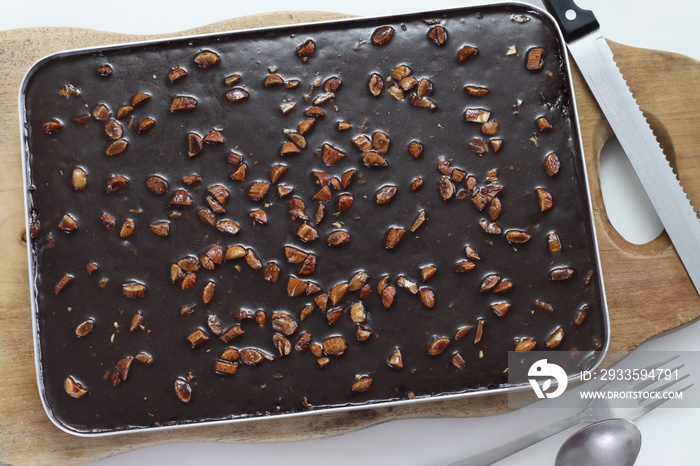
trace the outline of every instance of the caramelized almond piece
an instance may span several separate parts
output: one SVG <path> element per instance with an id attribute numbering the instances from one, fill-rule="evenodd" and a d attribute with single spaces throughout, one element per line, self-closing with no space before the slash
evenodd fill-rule
<path id="1" fill-rule="evenodd" d="M 182 189 L 179 189 L 174 192 L 169 202 L 169 206 L 188 206 L 192 205 L 193 200 L 187 191 Z"/>
<path id="2" fill-rule="evenodd" d="M 394 286 L 389 285 L 384 288 L 381 293 L 382 304 L 385 309 L 390 308 L 393 303 L 396 294 L 396 290 Z"/>
<path id="3" fill-rule="evenodd" d="M 540 212 L 544 212 L 552 208 L 553 204 L 553 199 L 551 193 L 545 189 L 541 188 L 537 188 L 536 190 L 539 208 L 540 208 Z"/>
<path id="4" fill-rule="evenodd" d="M 64 126 L 58 121 L 53 120 L 47 122 L 42 125 L 42 131 L 47 134 L 55 134 L 59 132 L 62 128 Z"/>
<path id="5" fill-rule="evenodd" d="M 331 289 L 330 294 L 330 301 L 333 306 L 337 305 L 346 295 L 349 289 L 349 283 L 345 282 L 342 282 L 337 284 Z"/>
<path id="6" fill-rule="evenodd" d="M 574 269 L 567 267 L 559 267 L 551 270 L 550 275 L 551 280 L 556 281 L 561 281 L 566 280 L 570 278 L 574 275 Z"/>
<path id="7" fill-rule="evenodd" d="M 225 343 L 229 343 L 231 341 L 244 333 L 240 325 L 235 325 L 228 330 L 218 338 Z M 227 358 L 224 356 L 230 357 L 232 361 L 236 360 L 239 354 L 230 354 L 226 355 L 225 352 L 220 356 L 222 360 Z M 229 348 L 232 350 L 234 348 Z"/>
<path id="8" fill-rule="evenodd" d="M 451 361 L 454 366 L 459 369 L 463 369 L 466 367 L 466 363 L 464 359 L 459 352 L 458 352 L 453 355 L 453 357 Z"/>
<path id="9" fill-rule="evenodd" d="M 189 157 L 193 157 L 197 155 L 202 152 L 203 148 L 203 140 L 201 136 L 195 133 L 188 133 L 188 153 Z"/>
<path id="10" fill-rule="evenodd" d="M 373 378 L 366 376 L 361 376 L 352 384 L 351 389 L 354 392 L 364 392 L 370 389 L 373 382 Z"/>
<path id="11" fill-rule="evenodd" d="M 448 35 L 447 30 L 443 27 L 438 25 L 431 28 L 428 33 L 428 37 L 437 45 L 444 45 L 448 39 Z"/>
<path id="12" fill-rule="evenodd" d="M 190 403 L 192 396 L 192 389 L 189 383 L 185 379 L 181 378 L 177 378 L 174 383 L 174 388 L 176 395 L 181 402 L 186 403 Z"/>
<path id="13" fill-rule="evenodd" d="M 445 337 L 434 337 L 428 348 L 428 354 L 431 356 L 436 356 L 444 352 L 449 343 L 449 339 Z"/>
<path id="14" fill-rule="evenodd" d="M 159 176 L 152 176 L 147 179 L 146 184 L 147 188 L 156 194 L 161 195 L 166 193 L 168 188 L 168 182 L 163 178 Z"/>
<path id="15" fill-rule="evenodd" d="M 64 215 L 60 222 L 59 221 L 58 227 L 64 231 L 69 232 L 71 232 L 77 229 L 77 223 L 73 217 L 72 218 L 69 214 L 65 214 L 67 215 Z"/>
<path id="16" fill-rule="evenodd" d="M 457 273 L 466 273 L 474 269 L 476 265 L 473 262 L 464 260 L 460 261 L 455 264 L 454 269 Z"/>
<path id="17" fill-rule="evenodd" d="M 574 325 L 580 325 L 586 320 L 589 310 L 589 306 L 587 305 L 583 305 L 579 310 L 574 320 Z"/>
<path id="18" fill-rule="evenodd" d="M 80 324 L 76 327 L 75 332 L 76 336 L 81 338 L 86 336 L 92 332 L 94 328 L 95 323 L 93 319 L 88 319 Z"/>
<path id="19" fill-rule="evenodd" d="M 124 296 L 128 298 L 139 298 L 145 296 L 146 288 L 143 284 L 135 282 L 127 282 L 122 285 L 122 291 Z"/>
<path id="20" fill-rule="evenodd" d="M 528 242 L 532 236 L 530 234 L 524 231 L 520 230 L 508 230 L 505 235 L 507 241 L 512 244 L 522 244 Z"/>
<path id="21" fill-rule="evenodd" d="M 326 166 L 331 166 L 337 163 L 345 157 L 345 153 L 335 148 L 329 144 L 324 144 L 322 150 L 322 160 Z"/>
<path id="22" fill-rule="evenodd" d="M 478 53 L 478 51 L 475 47 L 467 45 L 463 45 L 459 50 L 458 53 L 458 61 L 463 63 L 466 59 L 475 57 Z"/>
<path id="23" fill-rule="evenodd" d="M 490 292 L 495 288 L 500 281 L 500 277 L 496 274 L 488 274 L 483 280 L 481 284 L 480 291 L 482 293 Z"/>
<path id="24" fill-rule="evenodd" d="M 533 71 L 541 70 L 543 66 L 543 59 L 545 52 L 544 48 L 539 47 L 535 47 L 528 50 L 527 54 L 526 63 L 526 69 Z"/>
<path id="25" fill-rule="evenodd" d="M 118 139 L 110 144 L 106 150 L 105 154 L 112 156 L 120 154 L 126 150 L 128 143 L 125 139 Z"/>
<path id="26" fill-rule="evenodd" d="M 411 232 L 415 232 L 426 220 L 427 218 L 424 210 L 421 210 L 416 218 L 413 223 L 410 229 Z"/>
<path id="27" fill-rule="evenodd" d="M 343 354 L 346 350 L 347 346 L 346 342 L 343 338 L 339 336 L 334 336 L 336 337 L 331 337 L 323 341 L 322 346 L 323 351 L 326 355 L 331 356 L 339 356 Z"/>
<path id="28" fill-rule="evenodd" d="M 538 118 L 537 118 L 535 123 L 536 123 L 537 128 L 542 132 L 549 131 L 553 129 L 553 127 L 547 119 L 546 117 L 540 117 Z"/>
<path id="29" fill-rule="evenodd" d="M 350 234 L 343 230 L 333 231 L 327 238 L 327 243 L 332 246 L 338 247 L 347 244 L 350 240 Z"/>
<path id="30" fill-rule="evenodd" d="M 388 249 L 394 249 L 399 243 L 405 233 L 405 229 L 398 227 L 391 227 L 388 232 L 385 243 L 385 247 Z"/>
<path id="31" fill-rule="evenodd" d="M 438 269 L 434 266 L 425 266 L 420 268 L 421 272 L 421 277 L 423 281 L 424 282 L 425 282 L 434 276 L 437 270 Z"/>
<path id="32" fill-rule="evenodd" d="M 171 112 L 183 111 L 187 111 L 194 110 L 197 104 L 197 100 L 193 97 L 181 96 L 176 96 L 173 100 L 170 107 Z"/>
<path id="33" fill-rule="evenodd" d="M 309 39 L 297 47 L 296 52 L 299 56 L 306 60 L 314 54 L 315 50 L 315 41 Z"/>
<path id="34" fill-rule="evenodd" d="M 556 175 L 559 171 L 560 167 L 560 162 L 558 157 L 554 152 L 547 154 L 544 160 L 544 167 L 545 171 L 548 176 L 552 176 Z"/>
<path id="35" fill-rule="evenodd" d="M 468 85 L 464 88 L 467 93 L 472 96 L 479 97 L 484 95 L 488 93 L 489 89 L 484 87 Z"/>
<path id="36" fill-rule="evenodd" d="M 390 140 L 388 136 L 384 133 L 380 131 L 378 131 L 373 134 L 372 141 L 372 145 L 374 149 L 380 154 L 384 155 L 388 152 L 390 145 Z"/>
<path id="37" fill-rule="evenodd" d="M 503 317 L 507 314 L 511 307 L 511 304 L 508 302 L 500 302 L 492 305 L 491 304 L 491 308 L 499 317 Z"/>
<path id="38" fill-rule="evenodd" d="M 209 338 L 207 334 L 202 330 L 198 328 L 187 337 L 187 339 L 190 343 L 193 348 L 197 348 L 202 346 L 208 342 Z"/>
<path id="39" fill-rule="evenodd" d="M 297 236 L 305 242 L 309 242 L 318 239 L 319 236 L 317 230 L 312 226 L 307 223 L 303 223 L 296 232 Z"/>
<path id="40" fill-rule="evenodd" d="M 232 89 L 225 94 L 225 99 L 229 102 L 233 103 L 237 103 L 241 102 L 245 100 L 249 97 L 249 93 L 245 89 L 238 87 Z"/>
<path id="41" fill-rule="evenodd" d="M 167 221 L 161 221 L 157 222 L 152 222 L 149 226 L 152 232 L 157 235 L 163 237 L 168 237 L 169 233 L 170 223 Z"/>
<path id="42" fill-rule="evenodd" d="M 384 85 L 384 82 L 381 76 L 377 73 L 371 73 L 368 83 L 368 87 L 371 94 L 376 97 L 382 93 Z"/>
<path id="43" fill-rule="evenodd" d="M 403 368 L 403 358 L 400 350 L 397 346 L 391 354 L 387 360 L 387 364 L 391 367 L 399 369 Z"/>
<path id="44" fill-rule="evenodd" d="M 206 50 L 199 53 L 195 56 L 194 61 L 199 67 L 206 68 L 212 66 L 219 63 L 220 59 L 219 55 L 212 51 Z"/>
<path id="45" fill-rule="evenodd" d="M 536 343 L 534 340 L 526 338 L 527 339 L 523 339 L 515 346 L 515 351 L 518 352 L 530 351 L 534 349 L 536 345 Z"/>
<path id="46" fill-rule="evenodd" d="M 240 230 L 240 226 L 234 221 L 230 220 L 222 220 L 216 223 L 216 227 L 219 231 L 233 235 L 237 234 Z"/>
<path id="47" fill-rule="evenodd" d="M 376 203 L 380 205 L 386 204 L 393 200 L 397 192 L 397 186 L 385 185 L 380 188 L 375 194 L 374 198 Z"/>
<path id="48" fill-rule="evenodd" d="M 66 393 L 70 396 L 74 398 L 81 398 L 86 395 L 88 391 L 81 383 L 76 380 L 71 376 L 68 376 L 64 382 L 64 389 Z"/>
<path id="49" fill-rule="evenodd" d="M 215 360 L 214 367 L 214 371 L 219 374 L 224 375 L 232 375 L 236 374 L 238 368 L 238 364 L 232 362 L 219 360 Z"/>
<path id="50" fill-rule="evenodd" d="M 427 308 L 431 309 L 435 306 L 435 301 L 434 292 L 430 288 L 424 287 L 420 287 L 419 294 L 421 301 Z"/>
<path id="51" fill-rule="evenodd" d="M 172 83 L 174 83 L 179 80 L 187 76 L 187 71 L 182 68 L 178 67 L 170 70 L 167 76 L 167 79 Z"/>
<path id="52" fill-rule="evenodd" d="M 482 108 L 467 108 L 465 112 L 465 120 L 468 122 L 485 123 L 490 119 L 491 112 Z"/>
<path id="53" fill-rule="evenodd" d="M 378 166 L 386 166 L 387 164 L 385 158 L 381 156 L 378 152 L 371 150 L 364 153 L 362 160 L 365 165 L 369 167 Z"/>
<path id="54" fill-rule="evenodd" d="M 455 341 L 459 341 L 471 331 L 472 327 L 468 326 L 464 326 L 459 328 L 456 332 L 454 337 Z"/>
<path id="55" fill-rule="evenodd" d="M 560 344 L 564 337 L 564 331 L 562 327 L 558 327 L 548 338 L 545 343 L 546 347 L 552 349 L 556 347 Z"/>
<path id="56" fill-rule="evenodd" d="M 269 191 L 270 183 L 268 182 L 256 182 L 249 188 L 248 195 L 252 200 L 258 201 L 262 200 Z"/>
<path id="57" fill-rule="evenodd" d="M 389 26 L 384 26 L 374 30 L 371 37 L 372 43 L 376 45 L 384 45 L 390 42 L 393 37 L 394 33 L 393 27 Z"/>
<path id="58" fill-rule="evenodd" d="M 293 297 L 306 293 L 308 288 L 308 284 L 294 276 L 290 276 L 288 281 L 287 288 L 287 292 L 288 296 Z"/>

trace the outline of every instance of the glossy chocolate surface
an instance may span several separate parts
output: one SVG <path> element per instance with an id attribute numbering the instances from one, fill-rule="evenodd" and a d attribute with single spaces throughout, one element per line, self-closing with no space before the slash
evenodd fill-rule
<path id="1" fill-rule="evenodd" d="M 44 61 L 29 77 L 24 96 L 31 222 L 37 227 L 31 245 L 42 392 L 52 416 L 69 430 L 88 433 L 259 416 L 438 396 L 507 386 L 507 353 L 530 339 L 540 351 L 560 326 L 564 336 L 554 351 L 600 351 L 608 337 L 578 138 L 562 47 L 552 23 L 537 12 L 518 6 L 498 6 L 234 33 L 64 54 Z M 171 281 L 171 266 L 189 255 L 198 258 L 214 245 L 251 248 L 264 267 L 256 270 L 243 258 L 196 270 L 194 286 L 183 291 L 182 279 Z M 389 93 L 397 66 L 407 65 L 415 78 L 431 81 L 434 110 L 410 104 L 413 87 L 401 101 Z M 342 315 L 332 324 L 314 300 L 360 271 L 369 274 L 370 296 L 351 290 L 333 308 Z M 214 363 L 228 347 L 261 349 L 268 357 L 255 367 L 238 360 L 234 376 L 215 373 Z M 232 236 L 201 220 L 198 211 L 213 209 L 206 198 L 212 185 L 223 185 L 230 194 L 214 221 L 234 220 L 241 230 Z M 381 131 L 391 139 L 384 166 L 366 166 L 354 138 Z M 291 354 L 281 355 L 273 340 L 273 313 L 287 312 L 299 326 L 289 337 Z M 114 133 L 90 113 L 102 103 L 122 127 L 127 149 L 116 155 L 106 155 Z M 305 331 L 315 344 L 339 335 L 348 346 L 340 357 L 293 349 Z M 320 238 L 304 243 L 296 233 L 304 222 L 289 215 L 289 200 L 296 196 L 304 201 L 305 212 Z M 280 150 L 303 120 L 316 119 L 299 154 L 280 155 Z M 315 272 L 305 275 L 285 258 L 285 246 L 294 246 L 317 257 Z M 503 212 L 494 221 L 470 199 L 477 193 L 491 193 L 496 185 Z M 334 75 L 342 81 L 331 100 L 317 103 L 326 116 L 310 117 L 304 114 Z M 270 168 L 279 163 L 288 168 L 260 202 L 248 193 L 255 182 L 270 182 Z M 467 109 L 485 109 L 499 125 L 494 135 L 484 134 L 481 123 L 464 121 Z M 224 143 L 204 142 L 200 153 L 189 157 L 188 134 L 208 135 L 217 129 Z M 317 294 L 289 297 L 287 287 L 290 275 L 319 286 Z M 400 276 L 435 293 L 433 309 L 398 282 Z M 240 324 L 243 334 L 225 344 L 207 323 L 214 314 L 225 331 Z M 492 273 L 514 285 L 504 292 L 481 291 L 484 279 Z M 125 379 L 114 365 L 141 352 L 153 357 L 151 365 L 134 360 Z M 397 292 L 388 310 L 376 287 L 384 275 Z M 321 188 L 313 171 L 329 174 L 331 200 L 313 200 Z M 540 46 L 545 51 L 542 69 L 527 70 L 527 51 Z M 330 167 L 323 161 L 323 144 L 329 144 L 346 155 Z M 178 377 L 189 382 L 192 397 L 187 404 L 176 396 L 174 385 Z M 80 398 L 69 397 L 63 385 L 70 376 L 88 391 Z M 391 25 L 394 35 L 382 46 L 371 42 L 374 30 Z M 140 92 L 151 96 L 117 120 L 117 111 Z M 152 175 L 168 180 L 167 193 L 155 194 L 146 185 Z M 379 206 L 374 195 L 383 186 L 396 186 L 395 198 Z M 385 88 L 376 98 L 367 88 L 371 73 L 382 75 Z M 403 228 L 406 232 L 394 249 L 385 247 L 389 228 Z M 170 110 L 175 97 L 196 98 L 194 110 Z M 76 191 L 71 177 L 77 166 L 87 173 L 87 188 Z M 125 297 L 123 283 L 145 284 L 144 297 Z M 220 61 L 205 67 L 194 62 L 202 50 L 216 53 Z M 340 229 L 351 236 L 346 245 L 329 246 L 327 237 Z M 440 157 L 478 182 L 474 190 L 445 164 L 439 169 Z M 168 205 L 176 190 L 187 190 L 192 206 Z M 561 168 L 552 176 L 543 168 L 546 155 L 555 152 Z M 126 188 L 108 193 L 108 181 L 117 174 L 130 180 Z M 362 301 L 367 317 L 360 325 L 351 318 L 351 305 Z M 553 208 L 541 212 L 536 188 L 551 193 Z M 439 186 L 442 177 L 452 178 L 455 193 L 445 201 Z M 279 265 L 279 280 L 269 283 L 262 276 L 271 261 Z M 210 340 L 194 349 L 187 337 L 200 328 Z M 295 87 L 263 83 L 270 73 L 300 84 Z M 531 235 L 526 243 L 510 243 L 505 236 L 512 229 Z M 247 99 L 232 103 L 224 97 L 233 87 L 247 91 Z M 431 343 L 440 337 L 450 340 L 441 354 L 429 355 Z M 548 235 L 555 231 L 561 240 L 562 252 L 549 252 Z M 347 211 L 338 212 L 338 197 L 349 193 L 355 201 Z M 169 221 L 169 236 L 157 236 L 148 225 Z M 566 280 L 552 280 L 551 271 L 569 267 L 575 274 Z M 313 54 L 305 59 L 296 49 L 310 39 L 316 44 Z M 78 227 L 69 233 L 58 227 L 65 214 L 74 219 Z M 216 285 L 212 301 L 205 305 L 201 292 L 210 281 Z M 387 362 L 396 348 L 401 351 L 403 368 L 391 367 Z M 460 63 L 457 53 L 466 44 L 479 52 Z M 93 319 L 93 332 L 76 337 L 76 326 Z M 409 154 L 408 145 L 415 139 L 425 148 L 418 159 Z M 347 187 L 333 187 L 349 169 L 357 171 Z M 134 221 L 134 233 L 122 239 L 119 232 L 126 220 Z M 479 155 L 472 149 L 475 137 L 488 144 L 488 152 Z M 373 332 L 365 342 L 355 339 L 358 324 Z M 457 273 L 453 267 L 462 260 L 475 264 L 470 272 Z M 423 283 L 420 267 L 436 266 L 436 274 Z M 249 212 L 263 209 L 268 224 L 255 223 Z M 499 225 L 501 234 L 488 234 L 481 226 L 485 221 Z M 168 72 L 180 66 L 187 75 L 170 83 Z M 414 233 L 409 230 L 421 210 L 428 218 Z M 245 180 L 234 180 L 238 161 L 247 165 Z M 484 96 L 469 95 L 464 86 L 489 88 Z M 501 318 L 491 307 L 501 302 L 511 306 Z M 107 229 L 100 217 L 106 213 L 115 219 L 115 229 Z M 316 225 L 313 220 L 319 204 L 325 205 L 325 217 Z M 265 313 L 263 325 L 240 310 Z M 53 120 L 63 125 L 47 134 L 42 125 Z M 182 181 L 194 173 L 202 178 L 196 187 Z M 74 278 L 56 294 L 56 285 L 67 274 Z M 293 187 L 292 193 L 280 199 L 277 186 Z M 535 121 L 544 116 L 553 129 L 540 129 Z M 144 320 L 131 332 L 132 317 L 139 312 Z M 483 319 L 483 337 L 475 343 L 478 320 Z M 461 327 L 473 327 L 457 342 L 454 335 Z M 362 376 L 373 380 L 370 387 L 354 385 Z M 480 261 L 466 257 L 467 245 L 479 254 Z M 589 313 L 583 322 L 573 323 L 586 305 Z M 412 192 L 411 183 L 422 176 L 423 187 Z M 227 86 L 225 77 L 240 74 L 237 83 Z M 149 129 L 137 125 L 149 117 L 155 121 Z M 437 33 L 437 25 L 448 31 L 445 42 Z M 310 304 L 314 310 L 302 320 L 301 311 Z M 351 123 L 351 129 L 338 130 L 338 121 Z M 503 140 L 497 153 L 491 139 Z M 92 274 L 85 269 L 90 262 L 98 266 Z M 295 103 L 285 115 L 279 107 Z M 550 304 L 552 313 L 534 302 Z"/>

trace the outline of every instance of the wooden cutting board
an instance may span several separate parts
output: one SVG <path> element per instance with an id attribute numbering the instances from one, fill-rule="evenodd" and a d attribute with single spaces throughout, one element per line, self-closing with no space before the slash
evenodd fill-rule
<path id="1" fill-rule="evenodd" d="M 67 49 L 302 22 L 338 19 L 343 15 L 328 13 L 284 12 L 238 18 L 179 33 L 160 36 L 133 36 L 70 28 L 36 28 L 0 32 L 0 118 L 0 243 L 3 249 L 0 271 L 0 430 L 0 464 L 80 464 L 138 448 L 177 441 L 279 442 L 337 435 L 391 419 L 432 416 L 482 416 L 502 413 L 508 410 L 505 395 L 499 395 L 348 412 L 263 420 L 216 427 L 192 427 L 183 432 L 175 430 L 88 439 L 71 436 L 54 427 L 42 409 L 35 378 L 24 223 L 21 153 L 17 98 L 22 77 L 32 64 L 45 55 Z M 611 351 L 629 351 L 649 338 L 671 331 L 696 319 L 700 314 L 700 300 L 665 232 L 650 243 L 639 246 L 628 243 L 615 230 L 609 220 L 603 203 L 599 178 L 599 157 L 602 146 L 611 135 L 610 129 L 578 72 L 574 68 L 574 82 L 605 282 L 611 319 Z M 700 156 L 696 133 L 700 127 L 700 93 L 692 91 L 700 84 L 700 62 L 678 55 L 610 43 L 621 69 L 678 172 L 681 181 L 694 204 L 700 207 Z"/>

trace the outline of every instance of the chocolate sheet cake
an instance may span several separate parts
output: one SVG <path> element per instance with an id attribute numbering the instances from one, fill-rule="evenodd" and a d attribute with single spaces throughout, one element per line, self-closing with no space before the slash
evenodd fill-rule
<path id="1" fill-rule="evenodd" d="M 32 69 L 23 90 L 28 222 L 32 238 L 30 264 L 40 387 L 47 411 L 58 426 L 77 434 L 97 434 L 161 426 L 240 419 L 481 393 L 507 387 L 507 352 L 538 349 L 582 354 L 606 347 L 607 322 L 577 125 L 564 50 L 554 23 L 538 10 L 511 4 L 407 15 L 238 32 L 63 53 L 46 58 Z"/>

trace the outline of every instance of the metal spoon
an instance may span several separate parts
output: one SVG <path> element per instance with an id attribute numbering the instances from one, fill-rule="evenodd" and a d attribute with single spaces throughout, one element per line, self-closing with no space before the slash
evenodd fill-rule
<path id="1" fill-rule="evenodd" d="M 594 423 L 580 430 L 567 439 L 560 449 L 556 457 L 555 466 L 585 466 L 590 465 L 613 464 L 619 466 L 633 466 L 638 456 L 641 446 L 641 433 L 638 427 L 631 421 L 624 419 L 610 419 Z"/>

